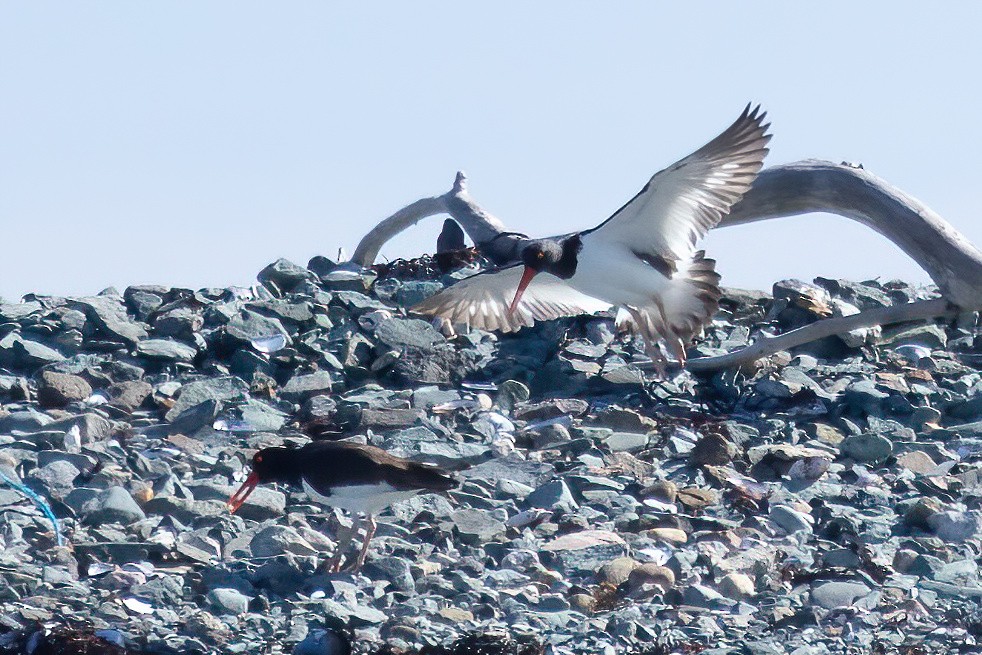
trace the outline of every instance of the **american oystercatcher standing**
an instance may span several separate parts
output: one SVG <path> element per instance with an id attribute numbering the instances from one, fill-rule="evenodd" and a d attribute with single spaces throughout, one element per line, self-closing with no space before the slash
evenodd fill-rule
<path id="1" fill-rule="evenodd" d="M 438 467 L 397 457 L 377 447 L 346 442 L 315 441 L 298 448 L 273 447 L 260 450 L 253 457 L 251 471 L 245 482 L 229 499 L 228 507 L 234 514 L 260 482 L 282 482 L 302 487 L 311 499 L 321 504 L 340 508 L 363 516 L 367 535 L 352 570 L 358 570 L 365 561 L 370 541 L 376 529 L 375 514 L 392 504 L 424 492 L 441 492 L 457 487 L 457 483 L 451 475 Z M 328 565 L 329 572 L 340 571 L 343 553 L 360 527 L 357 521 L 340 541 Z"/>
<path id="2" fill-rule="evenodd" d="M 695 243 L 722 219 L 750 188 L 768 151 L 765 114 L 748 105 L 739 118 L 725 131 L 697 151 L 654 175 L 639 193 L 600 225 L 582 232 L 530 241 L 521 250 L 521 263 L 468 277 L 412 308 L 417 312 L 435 315 L 483 329 L 510 332 L 543 320 L 619 308 L 617 324 L 641 335 L 653 360 L 662 371 L 666 360 L 657 345 L 660 340 L 680 363 L 685 364 L 685 347 L 712 318 L 718 308 L 720 276 L 715 272 L 715 261 L 695 249 Z"/>

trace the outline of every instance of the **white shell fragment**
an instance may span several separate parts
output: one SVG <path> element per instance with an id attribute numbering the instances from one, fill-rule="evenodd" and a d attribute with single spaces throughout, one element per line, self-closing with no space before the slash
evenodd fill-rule
<path id="1" fill-rule="evenodd" d="M 285 335 L 281 334 L 274 334 L 269 336 L 259 337 L 251 341 L 252 347 L 258 352 L 265 354 L 271 354 L 283 349 L 287 344 L 287 339 Z"/>
<path id="2" fill-rule="evenodd" d="M 149 614 L 153 613 L 154 609 L 151 604 L 134 597 L 129 597 L 122 600 L 122 604 L 129 610 L 139 614 Z"/>

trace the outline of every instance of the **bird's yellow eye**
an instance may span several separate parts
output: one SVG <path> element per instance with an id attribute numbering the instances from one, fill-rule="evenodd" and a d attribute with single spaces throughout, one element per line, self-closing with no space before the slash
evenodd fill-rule
<path id="1" fill-rule="evenodd" d="M 544 257 L 544 253 L 543 251 L 539 251 L 536 255 L 537 259 L 543 259 Z"/>

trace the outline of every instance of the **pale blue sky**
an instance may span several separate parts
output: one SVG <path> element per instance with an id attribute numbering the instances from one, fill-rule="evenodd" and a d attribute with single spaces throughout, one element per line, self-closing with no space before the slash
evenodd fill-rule
<path id="1" fill-rule="evenodd" d="M 982 244 L 978 174 L 982 171 L 981 4 L 877 2 L 767 3 L 361 3 L 290 2 L 57 3 L 0 1 L 0 295 L 11 301 L 24 293 L 90 294 L 110 285 L 153 283 L 192 287 L 250 284 L 263 265 L 282 256 L 304 265 L 311 255 L 351 251 L 370 225 L 418 197 L 446 192 L 458 168 L 468 171 L 473 197 L 515 229 L 543 235 L 593 226 L 633 195 L 652 173 L 702 144 L 728 124 L 750 100 L 764 104 L 774 125 L 770 164 L 812 157 L 855 161 L 927 203 L 978 244 Z M 844 219 L 810 216 L 717 231 L 706 243 L 728 285 L 764 288 L 781 277 L 926 278 L 905 256 L 877 235 Z M 441 219 L 434 218 L 397 239 L 383 254 L 405 256 L 433 250 Z"/>

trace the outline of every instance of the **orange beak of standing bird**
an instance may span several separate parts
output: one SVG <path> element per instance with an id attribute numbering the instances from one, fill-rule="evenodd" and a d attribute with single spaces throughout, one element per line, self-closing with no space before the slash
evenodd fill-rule
<path id="1" fill-rule="evenodd" d="M 227 505 L 231 513 L 235 513 L 242 505 L 260 482 L 258 474 L 254 469 L 249 475 L 243 484 L 228 500 Z"/>
<path id="2" fill-rule="evenodd" d="M 517 307 L 527 287 L 538 272 L 538 271 L 526 265 L 513 300 L 509 307 L 508 311 L 509 315 L 513 314 Z"/>

